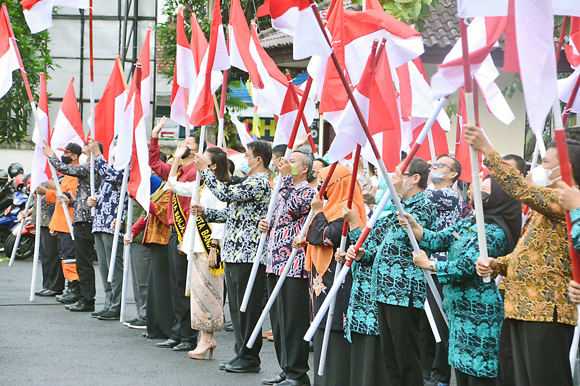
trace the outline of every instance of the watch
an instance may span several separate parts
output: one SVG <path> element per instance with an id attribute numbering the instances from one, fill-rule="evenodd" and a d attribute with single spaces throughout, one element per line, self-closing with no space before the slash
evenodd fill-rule
<path id="1" fill-rule="evenodd" d="M 210 244 L 211 248 L 217 248 L 218 246 L 218 244 L 216 243 L 211 242 L 213 243 Z"/>
<path id="2" fill-rule="evenodd" d="M 431 262 L 433 263 L 430 263 L 429 268 L 431 272 L 436 272 L 436 267 L 435 263 Z"/>

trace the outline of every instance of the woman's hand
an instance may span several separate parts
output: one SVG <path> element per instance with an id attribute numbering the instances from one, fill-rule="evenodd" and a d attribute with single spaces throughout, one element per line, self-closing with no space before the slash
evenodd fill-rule
<path id="1" fill-rule="evenodd" d="M 404 215 L 406 217 L 402 218 L 399 212 L 397 212 L 397 216 L 400 224 L 403 227 L 407 227 L 409 224 L 417 241 L 420 242 L 422 239 L 424 234 L 424 230 L 417 222 L 412 216 L 411 214 L 405 212 Z"/>
<path id="2" fill-rule="evenodd" d="M 174 154 L 176 159 L 179 159 L 184 155 L 187 148 L 185 141 L 181 142 L 180 142 L 178 146 L 177 146 Z"/>
<path id="3" fill-rule="evenodd" d="M 307 245 L 306 238 L 304 238 L 301 240 L 300 240 L 297 235 L 293 241 L 292 246 L 294 248 L 303 248 Z"/>
<path id="4" fill-rule="evenodd" d="M 340 250 L 337 250 L 335 254 L 335 258 L 336 262 L 340 264 L 344 264 L 346 261 L 347 252 L 340 252 Z"/>
<path id="5" fill-rule="evenodd" d="M 152 138 L 158 138 L 160 131 L 162 130 L 165 125 L 167 121 L 167 117 L 164 116 L 159 120 L 153 129 L 151 135 Z"/>
<path id="6" fill-rule="evenodd" d="M 413 252 L 413 261 L 416 266 L 421 269 L 430 269 L 431 264 L 436 264 L 430 260 L 425 251 L 421 250 L 420 252 Z"/>
<path id="7" fill-rule="evenodd" d="M 319 193 L 315 194 L 312 200 L 311 207 L 314 214 L 316 214 L 322 211 L 323 207 L 323 200 L 321 199 Z"/>
<path id="8" fill-rule="evenodd" d="M 571 187 L 562 181 L 558 181 L 557 184 L 560 197 L 560 203 L 565 210 L 570 211 L 574 210 L 580 207 L 580 190 L 575 187 Z"/>
<path id="9" fill-rule="evenodd" d="M 96 207 L 97 203 L 97 201 L 96 197 L 88 197 L 87 200 L 87 205 L 90 207 Z"/>
<path id="10" fill-rule="evenodd" d="M 208 258 L 208 262 L 209 268 L 216 269 L 214 268 L 218 268 L 217 257 L 217 252 L 215 248 L 211 248 Z"/>
<path id="11" fill-rule="evenodd" d="M 205 209 L 201 204 L 197 203 L 192 203 L 190 206 L 190 214 L 196 216 L 201 216 L 205 213 Z"/>
<path id="12" fill-rule="evenodd" d="M 495 270 L 497 266 L 497 261 L 493 258 L 489 258 L 485 262 L 481 256 L 477 259 L 476 267 L 476 271 L 479 277 L 488 277 L 492 275 Z"/>
<path id="13" fill-rule="evenodd" d="M 494 150 L 484 133 L 482 129 L 479 128 L 472 124 L 466 124 L 462 126 L 465 130 L 465 138 L 468 144 L 476 150 L 480 152 L 485 156 L 488 156 Z"/>
<path id="14" fill-rule="evenodd" d="M 130 233 L 126 233 L 124 239 L 124 245 L 127 245 L 133 242 L 133 235 Z"/>
<path id="15" fill-rule="evenodd" d="M 302 134 L 304 135 L 297 136 L 295 139 L 294 145 L 292 151 L 296 150 L 305 144 L 308 140 L 308 138 L 309 134 Z"/>
<path id="16" fill-rule="evenodd" d="M 360 248 L 357 253 L 355 245 L 351 245 L 348 249 L 346 254 L 346 258 L 350 260 L 360 261 L 364 255 L 364 249 Z"/>
<path id="17" fill-rule="evenodd" d="M 198 171 L 202 171 L 208 168 L 208 164 L 206 160 L 202 155 L 198 153 L 194 153 L 194 156 L 195 166 Z"/>
<path id="18" fill-rule="evenodd" d="M 265 233 L 269 231 L 270 227 L 268 222 L 266 219 L 262 219 L 258 224 L 258 229 L 261 233 Z"/>

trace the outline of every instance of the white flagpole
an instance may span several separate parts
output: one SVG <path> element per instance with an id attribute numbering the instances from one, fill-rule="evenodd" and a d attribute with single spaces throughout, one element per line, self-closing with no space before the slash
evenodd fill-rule
<path id="1" fill-rule="evenodd" d="M 125 320 L 126 303 L 128 282 L 128 278 L 130 266 L 131 258 L 131 243 L 124 245 L 124 253 L 123 257 L 124 263 L 123 272 L 122 293 L 121 298 L 120 317 L 120 321 L 122 324 Z M 130 235 L 132 226 L 133 204 L 134 200 L 130 197 L 128 203 L 127 216 L 127 220 L 126 235 Z"/>
<path id="2" fill-rule="evenodd" d="M 91 139 L 95 139 L 95 130 L 94 126 L 95 110 L 94 87 L 94 69 L 93 46 L 93 0 L 90 0 L 89 17 L 89 33 L 90 45 L 89 43 L 90 51 L 90 106 L 91 110 L 90 123 L 90 133 Z M 95 197 L 95 157 L 93 152 L 91 150 L 90 163 L 90 191 L 91 197 Z M 96 213 L 96 207 L 91 207 L 91 215 L 94 217 Z"/>
<path id="3" fill-rule="evenodd" d="M 113 277 L 117 255 L 117 248 L 118 244 L 123 212 L 124 208 L 124 202 L 127 191 L 127 186 L 129 174 L 130 166 L 130 161 L 126 166 L 124 171 L 121 189 L 117 211 L 117 215 L 112 246 L 112 249 L 110 262 L 107 280 L 112 283 Z"/>
<path id="4" fill-rule="evenodd" d="M 40 237 L 41 208 L 42 204 L 42 199 L 40 195 L 37 195 L 36 220 L 36 229 L 35 240 L 34 253 L 33 264 L 31 285 L 30 296 L 29 301 L 35 301 L 35 292 L 38 269 L 39 258 L 40 242 L 41 242 Z M 21 226 L 24 227 L 24 221 Z"/>
<path id="5" fill-rule="evenodd" d="M 428 133 L 428 138 L 430 151 L 431 159 L 431 164 L 435 163 L 435 162 L 437 158 L 436 153 L 433 136 L 431 130 L 429 130 Z"/>
<path id="6" fill-rule="evenodd" d="M 18 231 L 12 252 L 9 264 L 9 267 L 12 267 L 15 259 L 16 253 L 18 249 L 22 234 L 24 226 L 25 215 L 28 211 L 31 205 L 32 200 L 34 192 L 30 192 L 29 196 L 26 202 L 24 210 L 21 212 L 22 216 L 20 220 L 20 225 L 21 225 Z"/>

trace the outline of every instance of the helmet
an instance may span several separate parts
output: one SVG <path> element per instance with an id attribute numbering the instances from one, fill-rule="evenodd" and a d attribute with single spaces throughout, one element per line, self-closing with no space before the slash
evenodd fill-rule
<path id="1" fill-rule="evenodd" d="M 6 183 L 9 179 L 9 175 L 8 174 L 4 169 L 0 169 L 0 185 L 2 185 Z"/>
<path id="2" fill-rule="evenodd" d="M 13 181 L 15 190 L 16 189 L 18 189 L 21 185 L 26 184 L 25 175 L 21 174 L 17 174 L 19 175 L 15 176 Z"/>
<path id="3" fill-rule="evenodd" d="M 8 169 L 8 173 L 11 178 L 13 178 L 20 174 L 22 174 L 24 173 L 24 169 L 22 165 L 18 163 L 13 163 L 9 165 Z"/>

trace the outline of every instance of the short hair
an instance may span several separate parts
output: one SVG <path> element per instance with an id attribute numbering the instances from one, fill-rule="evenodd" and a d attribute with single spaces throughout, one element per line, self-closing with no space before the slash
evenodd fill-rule
<path id="1" fill-rule="evenodd" d="M 104 154 L 104 148 L 102 143 L 98 141 L 96 141 L 98 145 L 100 153 L 103 154 Z M 88 146 L 89 144 L 89 142 L 88 141 L 83 145 Z"/>
<path id="2" fill-rule="evenodd" d="M 408 169 L 406 172 L 408 174 L 416 174 L 420 175 L 420 179 L 417 185 L 422 189 L 426 189 L 428 182 L 428 178 L 430 169 L 429 164 L 425 161 L 417 157 L 414 157 L 409 164 Z"/>
<path id="3" fill-rule="evenodd" d="M 283 144 L 281 144 L 274 146 L 272 149 L 272 156 L 274 156 L 275 155 L 278 159 L 278 157 L 282 157 L 284 156 L 287 149 L 287 145 Z"/>
<path id="4" fill-rule="evenodd" d="M 322 158 L 317 158 L 313 160 L 316 161 L 323 163 L 323 167 L 328 167 L 330 164 Z"/>
<path id="5" fill-rule="evenodd" d="M 228 167 L 230 174 L 232 174 L 233 175 L 235 171 L 235 164 L 232 160 L 228 158 Z"/>
<path id="6" fill-rule="evenodd" d="M 267 142 L 259 140 L 251 142 L 247 144 L 248 149 L 252 150 L 254 157 L 261 157 L 263 162 L 264 167 L 268 167 L 270 163 L 272 156 L 272 150 L 271 145 Z"/>
<path id="7" fill-rule="evenodd" d="M 521 175 L 525 176 L 527 172 L 527 165 L 524 159 L 521 157 L 515 154 L 508 154 L 503 157 L 503 159 L 507 161 L 511 160 L 515 161 L 516 165 L 516 169 L 520 172 Z"/>
<path id="8" fill-rule="evenodd" d="M 580 183 L 580 141 L 569 139 L 567 139 L 568 155 L 572 170 L 572 175 L 574 180 L 576 184 Z M 557 148 L 557 144 L 556 141 L 552 141 L 547 145 L 547 149 L 553 148 Z"/>
<path id="9" fill-rule="evenodd" d="M 198 150 L 202 149 L 201 148 L 200 143 L 200 135 L 196 133 L 191 133 L 189 137 L 194 138 L 195 141 L 198 146 Z M 207 149 L 207 143 L 205 140 L 203 144 L 203 149 Z"/>
<path id="10" fill-rule="evenodd" d="M 301 151 L 296 150 L 292 152 L 295 153 L 300 153 L 301 155 L 302 161 L 305 166 L 307 166 L 307 176 L 311 175 L 313 163 L 311 156 Z"/>
<path id="11" fill-rule="evenodd" d="M 458 180 L 462 173 L 462 168 L 460 163 L 453 157 L 449 155 L 441 155 L 437 157 L 437 161 L 438 160 L 442 158 L 448 158 L 452 160 L 452 168 L 457 174 L 457 176 L 453 179 L 453 183 L 454 183 Z"/>
<path id="12" fill-rule="evenodd" d="M 230 180 L 227 154 L 221 148 L 215 147 L 204 150 L 210 154 L 211 162 L 216 165 L 215 175 L 218 180 L 225 183 Z"/>
<path id="13" fill-rule="evenodd" d="M 160 158 L 161 162 L 166 163 L 167 159 L 167 155 L 162 151 L 160 151 Z"/>
<path id="14" fill-rule="evenodd" d="M 408 155 L 406 151 L 401 151 L 400 156 L 401 162 L 405 161 L 405 159 L 406 159 Z"/>

